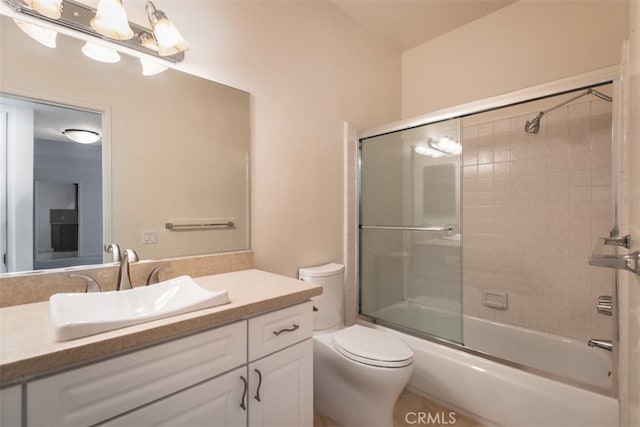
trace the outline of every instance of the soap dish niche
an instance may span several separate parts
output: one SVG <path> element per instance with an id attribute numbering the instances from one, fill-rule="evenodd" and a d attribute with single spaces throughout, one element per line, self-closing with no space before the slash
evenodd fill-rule
<path id="1" fill-rule="evenodd" d="M 483 305 L 491 308 L 503 310 L 508 310 L 508 293 L 504 292 L 499 292 L 493 291 L 483 290 Z"/>

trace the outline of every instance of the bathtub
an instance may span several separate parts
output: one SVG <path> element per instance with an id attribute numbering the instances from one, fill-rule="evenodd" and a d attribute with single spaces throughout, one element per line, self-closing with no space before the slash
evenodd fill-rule
<path id="1" fill-rule="evenodd" d="M 414 351 L 415 369 L 408 387 L 418 393 L 495 424 L 509 426 L 618 426 L 618 401 L 612 397 L 559 381 L 448 346 L 412 336 L 378 325 L 374 326 L 400 335 Z M 599 389 L 611 388 L 610 355 L 603 350 L 590 348 L 583 342 L 464 315 L 463 324 L 465 346 L 526 366 L 587 384 L 586 388 Z M 432 316 L 441 320 L 446 317 L 442 310 L 429 310 L 423 305 L 405 301 L 379 311 L 387 321 L 411 315 L 410 310 L 419 311 L 411 318 L 426 321 Z M 454 321 L 450 319 L 440 324 L 451 330 Z"/>

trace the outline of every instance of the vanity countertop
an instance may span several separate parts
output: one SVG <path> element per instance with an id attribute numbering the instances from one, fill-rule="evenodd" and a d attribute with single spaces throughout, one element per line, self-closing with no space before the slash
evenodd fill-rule
<path id="1" fill-rule="evenodd" d="M 251 269 L 195 278 L 200 285 L 211 290 L 227 290 L 231 303 L 224 305 L 188 313 L 64 342 L 53 342 L 49 316 L 49 302 L 42 302 L 0 308 L 0 384 L 22 380 L 38 374 L 52 372 L 174 338 L 221 325 L 302 302 L 322 293 L 321 286 L 258 270 Z"/>

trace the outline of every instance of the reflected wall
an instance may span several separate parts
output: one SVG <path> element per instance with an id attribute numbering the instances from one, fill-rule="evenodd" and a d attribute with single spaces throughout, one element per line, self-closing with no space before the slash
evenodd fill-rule
<path id="1" fill-rule="evenodd" d="M 3 60 L 0 64 L 0 91 L 9 94 L 25 96 L 103 113 L 105 156 L 111 167 L 105 172 L 105 206 L 112 206 L 105 214 L 106 239 L 137 250 L 142 258 L 155 258 L 249 249 L 249 181 L 248 172 L 250 133 L 249 93 L 170 69 L 156 76 L 142 77 L 138 60 L 124 55 L 119 64 L 98 63 L 83 56 L 80 51 L 83 42 L 59 35 L 57 49 L 48 49 L 28 38 L 7 18 L 3 17 L 0 40 Z M 232 218 L 235 224 L 232 229 L 171 232 L 163 227 L 168 220 L 183 218 Z M 157 230 L 157 244 L 143 244 L 143 231 Z"/>

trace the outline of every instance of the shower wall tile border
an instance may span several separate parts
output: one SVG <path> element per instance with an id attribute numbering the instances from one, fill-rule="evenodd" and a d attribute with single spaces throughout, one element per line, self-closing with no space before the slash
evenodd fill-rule
<path id="1" fill-rule="evenodd" d="M 344 181 L 343 260 L 345 267 L 344 312 L 346 325 L 351 325 L 356 322 L 358 311 L 358 227 L 359 224 L 358 217 L 359 202 L 358 193 L 358 128 L 349 122 L 344 122 L 343 127 L 344 161 Z"/>

